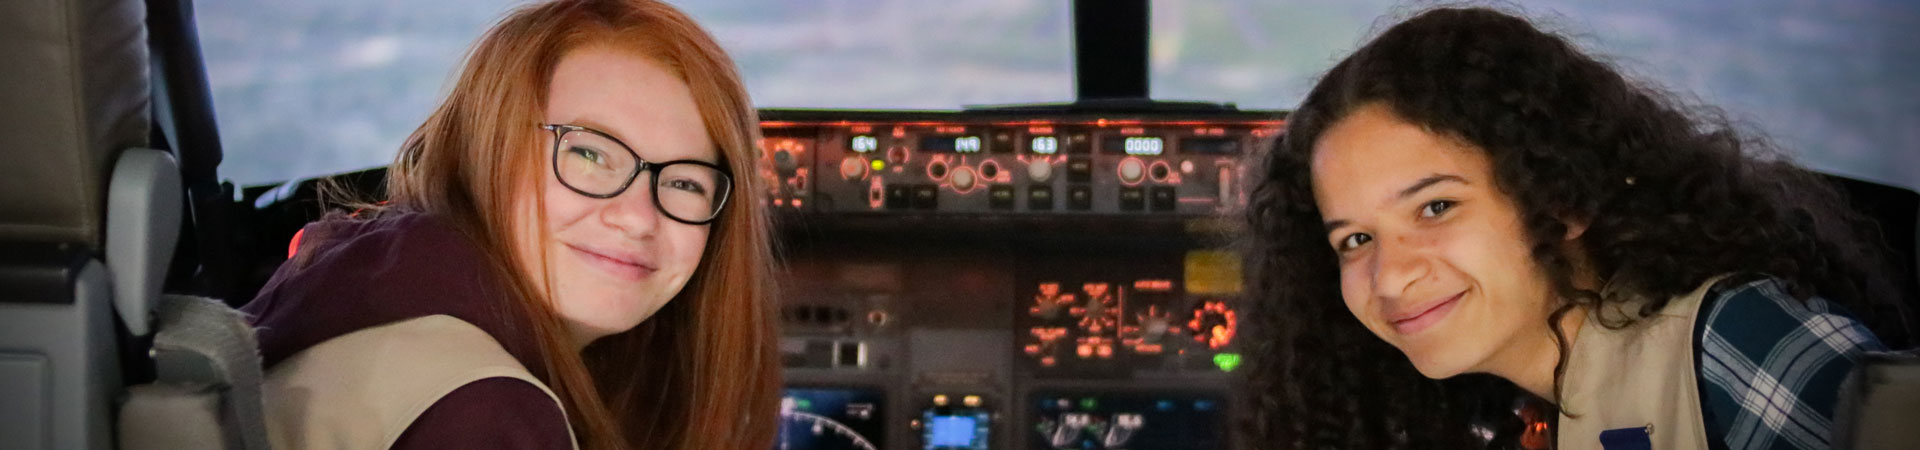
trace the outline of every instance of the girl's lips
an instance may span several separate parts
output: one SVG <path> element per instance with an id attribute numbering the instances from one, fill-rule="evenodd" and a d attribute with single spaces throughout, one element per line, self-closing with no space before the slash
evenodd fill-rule
<path id="1" fill-rule="evenodd" d="M 615 277 L 631 281 L 638 281 L 655 272 L 653 268 L 643 265 L 629 262 L 569 244 L 566 246 L 583 260 Z"/>
<path id="2" fill-rule="evenodd" d="M 1392 325 L 1397 332 L 1402 335 L 1414 335 L 1430 328 L 1444 318 L 1464 296 L 1465 292 L 1463 291 L 1411 317 L 1392 321 Z"/>

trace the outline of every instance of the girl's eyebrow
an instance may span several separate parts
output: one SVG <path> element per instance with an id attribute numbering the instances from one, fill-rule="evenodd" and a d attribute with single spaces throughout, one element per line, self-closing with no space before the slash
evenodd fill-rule
<path id="1" fill-rule="evenodd" d="M 1423 178 L 1398 192 L 1391 201 L 1401 201 L 1435 185 L 1445 182 L 1454 182 L 1464 184 L 1470 184 L 1462 177 L 1450 174 L 1435 174 Z M 1351 223 L 1343 219 L 1335 219 L 1323 223 L 1325 227 L 1329 232 Z"/>

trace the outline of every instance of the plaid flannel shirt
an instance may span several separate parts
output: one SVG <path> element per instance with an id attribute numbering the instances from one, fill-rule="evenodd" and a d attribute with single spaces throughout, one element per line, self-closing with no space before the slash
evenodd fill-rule
<path id="1" fill-rule="evenodd" d="M 1816 297 L 1803 302 L 1788 294 L 1777 279 L 1760 279 L 1720 290 L 1702 310 L 1696 324 L 1697 376 L 1709 445 L 1717 449 L 1829 449 L 1839 385 L 1856 364 L 1862 352 L 1885 350 L 1877 338 L 1843 309 Z"/>

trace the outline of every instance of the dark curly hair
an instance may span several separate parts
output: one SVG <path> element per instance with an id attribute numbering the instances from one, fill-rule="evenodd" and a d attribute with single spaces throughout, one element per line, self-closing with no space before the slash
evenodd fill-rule
<path id="1" fill-rule="evenodd" d="M 1510 383 L 1484 374 L 1434 381 L 1421 376 L 1402 353 L 1368 331 L 1342 304 L 1337 254 L 1324 242 L 1325 229 L 1311 188 L 1310 153 L 1323 132 L 1363 105 L 1381 104 L 1410 124 L 1475 145 L 1489 156 L 1499 189 L 1517 205 L 1535 261 L 1564 301 L 1554 319 L 1579 306 L 1622 301 L 1573 286 L 1574 254 L 1615 292 L 1658 299 L 1641 310 L 1642 317 L 1717 274 L 1763 274 L 1780 279 L 1801 299 L 1816 295 L 1863 312 L 1883 311 L 1876 302 L 1901 296 L 1877 228 L 1847 205 L 1839 190 L 1819 176 L 1785 160 L 1761 138 L 1736 130 L 1718 109 L 1682 106 L 1671 94 L 1631 82 L 1613 68 L 1520 17 L 1484 8 L 1444 8 L 1425 11 L 1392 27 L 1331 69 L 1288 119 L 1288 131 L 1270 149 L 1249 206 L 1251 269 L 1249 390 L 1257 402 L 1249 429 L 1256 442 L 1287 449 L 1457 448 L 1496 445 L 1515 432 L 1514 404 L 1530 396 Z M 1906 334 L 1896 315 L 1864 314 L 1871 327 L 1891 342 L 1904 342 Z M 1566 218 L 1589 222 L 1575 249 L 1565 247 Z M 1563 369 L 1566 341 L 1559 341 Z"/>

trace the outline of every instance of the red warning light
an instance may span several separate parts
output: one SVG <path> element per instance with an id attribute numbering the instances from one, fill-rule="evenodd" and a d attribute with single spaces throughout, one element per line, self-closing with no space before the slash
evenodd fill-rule
<path id="1" fill-rule="evenodd" d="M 1187 325 L 1194 333 L 1193 338 L 1195 342 L 1206 344 L 1210 349 L 1217 350 L 1224 348 L 1231 343 L 1237 332 L 1237 312 L 1230 308 L 1223 301 L 1207 301 L 1199 308 L 1195 309 L 1192 316 Z"/>
<path id="2" fill-rule="evenodd" d="M 304 233 L 304 227 L 301 230 L 297 231 L 290 240 L 287 252 L 287 259 L 291 260 L 298 252 Z"/>
<path id="3" fill-rule="evenodd" d="M 1170 291 L 1172 288 L 1172 280 L 1162 279 L 1156 280 L 1137 280 L 1134 284 L 1134 289 L 1141 291 Z"/>

